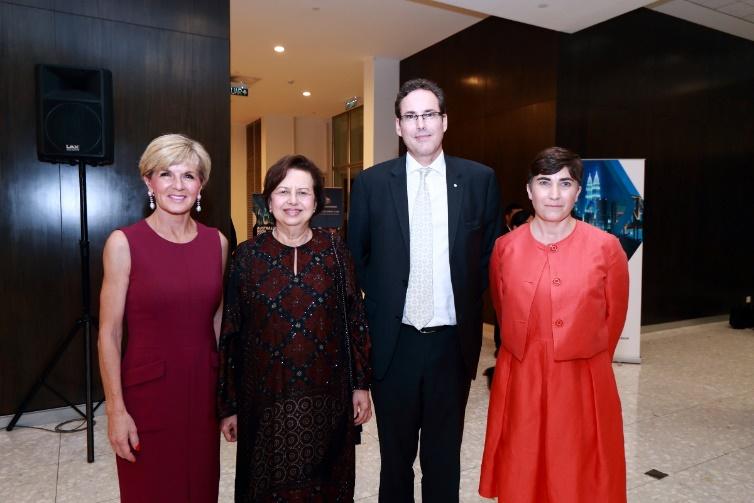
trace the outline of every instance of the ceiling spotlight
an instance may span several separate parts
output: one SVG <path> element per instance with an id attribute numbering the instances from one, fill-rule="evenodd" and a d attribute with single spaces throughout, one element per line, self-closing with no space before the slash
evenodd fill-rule
<path id="1" fill-rule="evenodd" d="M 307 97 L 311 96 L 311 92 L 307 90 L 305 91 L 303 91 L 302 94 L 303 96 Z"/>
<path id="2" fill-rule="evenodd" d="M 282 53 L 285 51 L 285 47 L 280 45 L 278 45 L 274 47 L 274 51 L 278 53 Z"/>

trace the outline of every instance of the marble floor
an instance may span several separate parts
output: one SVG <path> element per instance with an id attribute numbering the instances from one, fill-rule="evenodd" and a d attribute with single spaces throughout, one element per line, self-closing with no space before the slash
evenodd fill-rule
<path id="1" fill-rule="evenodd" d="M 669 503 L 754 502 L 754 330 L 737 331 L 720 322 L 650 332 L 642 335 L 642 365 L 614 364 L 623 405 L 627 466 L 628 501 L 633 503 L 656 502 Z M 85 438 L 83 433 L 62 434 L 19 428 L 11 432 L 0 431 L 0 503 L 35 502 L 119 502 L 113 456 L 106 441 L 106 418 L 99 417 L 95 430 L 96 463 L 88 464 L 85 459 Z M 462 453 L 462 502 L 488 501 L 476 495 L 483 442 L 488 394 L 484 377 L 472 383 Z M 377 502 L 379 455 L 376 427 L 373 421 L 366 427 L 362 445 L 357 448 L 356 500 L 365 503 Z M 234 445 L 222 442 L 221 502 L 231 502 L 233 497 Z M 491 335 L 486 333 L 480 369 L 491 365 L 493 348 Z M 644 473 L 652 469 L 666 473 L 667 477 L 657 480 Z M 416 499 L 420 502 L 420 492 L 417 484 Z M 416 465 L 417 483 L 421 475 Z"/>

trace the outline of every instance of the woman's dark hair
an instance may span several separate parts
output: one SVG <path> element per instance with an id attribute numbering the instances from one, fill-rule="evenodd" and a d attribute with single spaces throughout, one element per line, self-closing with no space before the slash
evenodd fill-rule
<path id="1" fill-rule="evenodd" d="M 325 202 L 324 189 L 324 176 L 320 169 L 311 161 L 306 157 L 302 155 L 286 155 L 270 167 L 265 176 L 263 194 L 264 199 L 269 210 L 269 203 L 272 193 L 287 175 L 288 171 L 292 169 L 297 169 L 309 173 L 313 181 L 313 187 L 316 204 L 314 211 L 314 216 L 324 209 Z"/>
<path id="2" fill-rule="evenodd" d="M 557 173 L 563 168 L 567 168 L 571 177 L 581 186 L 583 171 L 582 161 L 579 155 L 567 149 L 560 147 L 550 147 L 538 153 L 531 164 L 529 169 L 527 183 L 531 182 L 533 178 L 539 175 L 551 175 Z"/>
<path id="3" fill-rule="evenodd" d="M 511 218 L 511 228 L 515 228 L 527 223 L 528 219 L 533 216 L 529 210 L 523 209 L 514 214 Z"/>
<path id="4" fill-rule="evenodd" d="M 434 82 L 423 78 L 418 78 L 416 79 L 408 80 L 401 85 L 395 101 L 395 116 L 400 119 L 401 116 L 400 105 L 403 99 L 410 93 L 416 90 L 426 90 L 431 92 L 437 97 L 439 105 L 439 112 L 444 115 L 446 113 L 445 98 L 444 93 L 440 86 Z"/>

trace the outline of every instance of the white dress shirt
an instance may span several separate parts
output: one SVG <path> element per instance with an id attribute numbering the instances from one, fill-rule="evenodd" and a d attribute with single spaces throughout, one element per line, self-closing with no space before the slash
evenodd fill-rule
<path id="1" fill-rule="evenodd" d="M 456 316 L 450 271 L 446 168 L 443 152 L 429 165 L 430 171 L 426 177 L 426 181 L 429 192 L 432 217 L 433 259 L 433 294 L 434 314 L 427 326 L 456 325 Z M 421 175 L 419 170 L 424 167 L 407 153 L 406 161 L 409 222 L 413 214 L 413 208 L 419 188 Z M 404 305 L 403 324 L 412 324 L 407 318 Z"/>

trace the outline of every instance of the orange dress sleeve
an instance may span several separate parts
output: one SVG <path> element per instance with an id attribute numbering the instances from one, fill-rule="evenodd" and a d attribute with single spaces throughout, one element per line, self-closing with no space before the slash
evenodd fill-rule
<path id="1" fill-rule="evenodd" d="M 628 303 L 629 284 L 628 261 L 625 253 L 617 239 L 611 239 L 612 248 L 608 263 L 608 269 L 606 281 L 607 324 L 608 328 L 610 355 L 614 353 L 620 337 L 626 319 Z"/>

